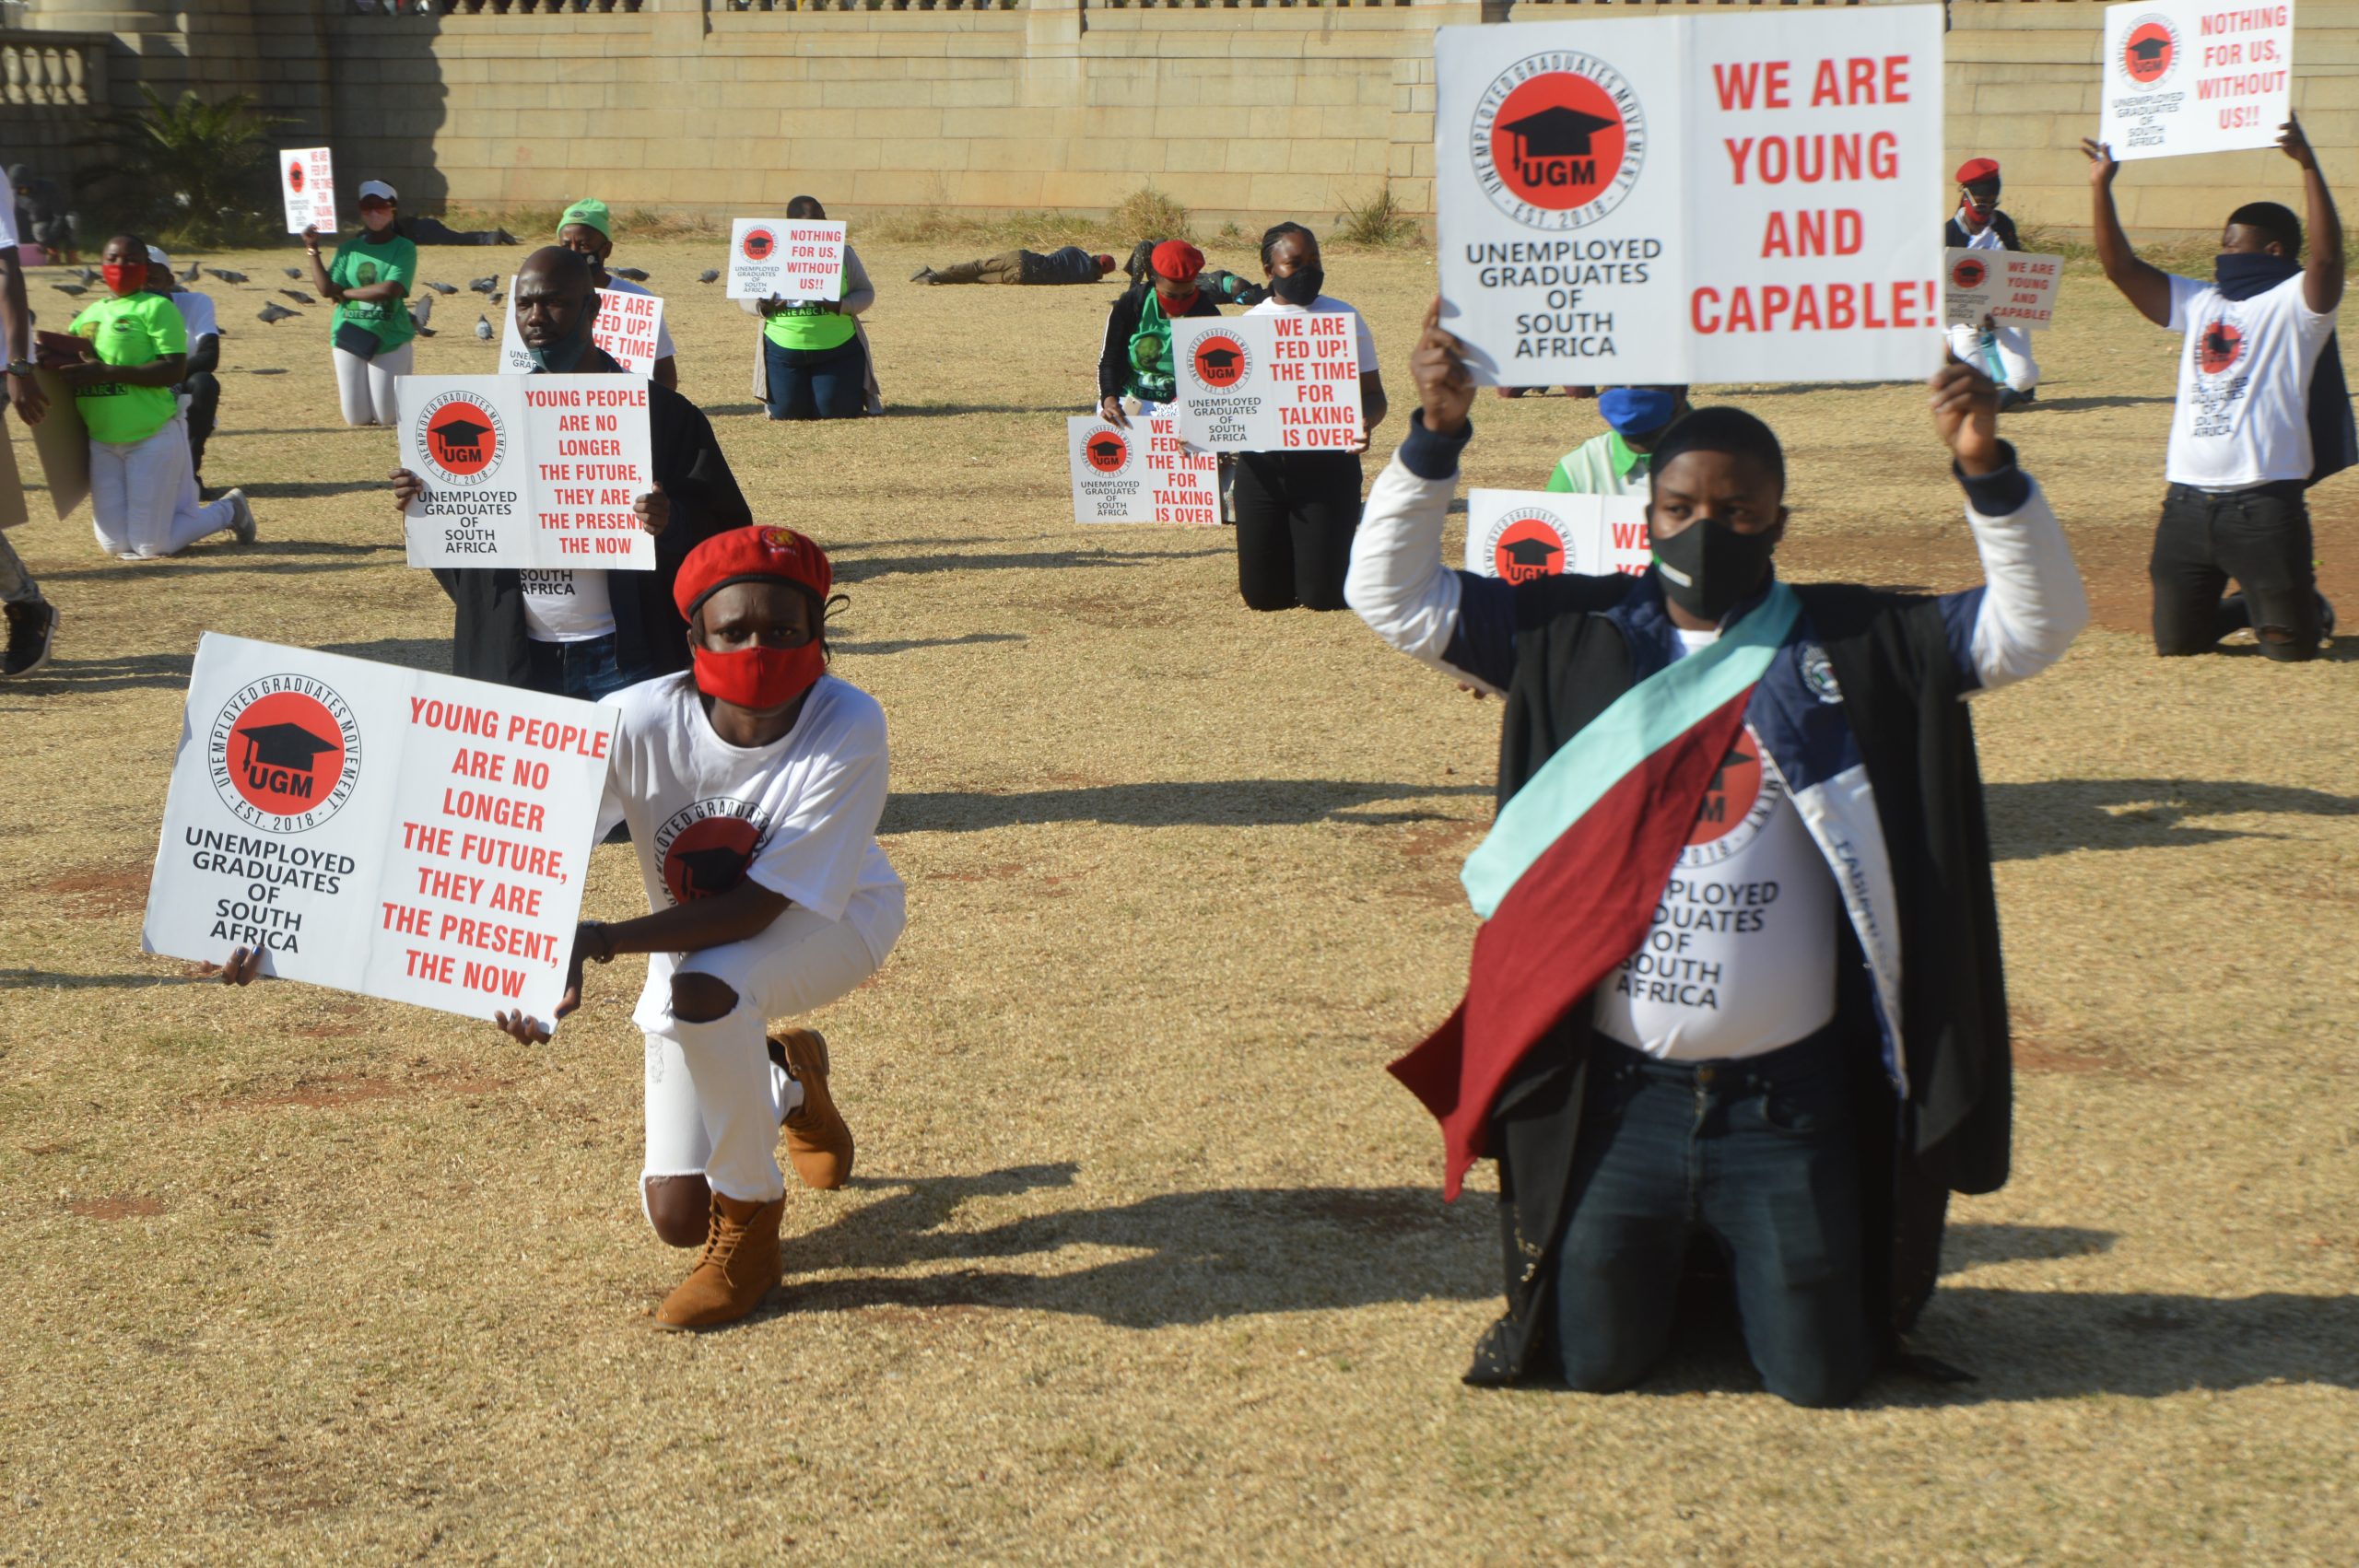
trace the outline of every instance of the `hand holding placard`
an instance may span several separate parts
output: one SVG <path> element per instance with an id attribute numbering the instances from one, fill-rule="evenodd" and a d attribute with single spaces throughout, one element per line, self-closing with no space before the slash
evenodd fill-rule
<path id="1" fill-rule="evenodd" d="M 1465 365 L 1458 339 L 1441 326 L 1442 299 L 1438 296 L 1430 302 L 1411 361 L 1412 377 L 1418 392 L 1426 427 L 1432 433 L 1454 438 L 1464 432 L 1477 388 Z"/>

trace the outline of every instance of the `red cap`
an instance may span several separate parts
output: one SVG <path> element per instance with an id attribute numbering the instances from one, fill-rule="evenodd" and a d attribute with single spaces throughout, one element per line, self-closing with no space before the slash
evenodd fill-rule
<path id="1" fill-rule="evenodd" d="M 709 538 L 695 547 L 683 563 L 675 579 L 675 601 L 683 617 L 691 619 L 702 603 L 723 586 L 749 580 L 774 579 L 795 583 L 825 602 L 832 588 L 832 569 L 826 553 L 811 540 L 790 528 L 770 525 L 757 525 L 733 530 Z"/>
<path id="2" fill-rule="evenodd" d="M 1110 273 L 1117 265 L 1116 258 L 1110 254 L 1099 253 L 1092 257 L 1101 277 Z"/>
<path id="3" fill-rule="evenodd" d="M 1979 158 L 1968 161 L 1960 167 L 1955 174 L 1958 184 L 1964 185 L 2000 177 L 2000 166 L 1995 160 L 1986 158 Z"/>
<path id="4" fill-rule="evenodd" d="M 1203 269 L 1204 258 L 1197 248 L 1183 240 L 1171 240 L 1157 244 L 1152 252 L 1150 264 L 1155 273 L 1171 281 L 1183 283 L 1194 280 Z"/>

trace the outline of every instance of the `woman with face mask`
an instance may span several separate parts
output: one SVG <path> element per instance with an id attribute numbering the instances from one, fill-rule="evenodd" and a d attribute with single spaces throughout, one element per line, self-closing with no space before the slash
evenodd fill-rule
<path id="1" fill-rule="evenodd" d="M 186 374 L 187 335 L 183 320 L 169 297 L 147 291 L 148 247 L 140 238 L 123 233 L 108 240 L 100 258 L 108 297 L 85 308 L 70 324 L 75 357 L 59 368 L 89 437 L 93 525 L 100 546 L 123 559 L 149 559 L 176 554 L 199 539 L 226 531 L 245 544 L 256 538 L 255 520 L 242 492 L 232 488 L 209 505 L 199 505 L 186 428 L 174 390 Z"/>
<path id="2" fill-rule="evenodd" d="M 392 425 L 396 417 L 393 380 L 411 372 L 417 325 L 405 304 L 406 291 L 417 276 L 417 247 L 399 224 L 396 192 L 384 181 L 370 180 L 359 186 L 358 209 L 363 231 L 339 247 L 330 263 L 323 264 L 318 230 L 307 228 L 303 233 L 314 291 L 335 305 L 333 356 L 343 417 L 350 426 Z"/>
<path id="3" fill-rule="evenodd" d="M 1687 386 L 1607 387 L 1598 392 L 1598 411 L 1610 428 L 1561 459 L 1545 485 L 1547 491 L 1615 497 L 1648 495 L 1653 448 L 1677 419 L 1690 411 Z"/>
<path id="4" fill-rule="evenodd" d="M 1136 270 L 1131 287 L 1111 304 L 1100 349 L 1098 416 L 1110 425 L 1127 428 L 1131 414 L 1153 414 L 1177 397 L 1170 322 L 1182 318 L 1220 315 L 1212 294 L 1200 284 L 1205 259 L 1195 246 L 1184 240 L 1166 240 L 1148 247 L 1143 269 Z"/>
<path id="5" fill-rule="evenodd" d="M 1341 312 L 1354 317 L 1360 376 L 1361 429 L 1350 451 L 1238 453 L 1233 501 L 1237 530 L 1239 591 L 1249 608 L 1275 612 L 1297 606 L 1321 612 L 1346 608 L 1343 591 L 1361 509 L 1361 456 L 1388 408 L 1369 327 L 1352 307 L 1325 294 L 1323 264 L 1317 239 L 1307 228 L 1287 221 L 1268 229 L 1262 238 L 1262 255 L 1271 296 L 1246 313 L 1256 317 Z"/>
<path id="6" fill-rule="evenodd" d="M 757 341 L 753 389 L 772 422 L 858 417 L 883 412 L 869 345 L 859 317 L 875 302 L 876 291 L 855 249 L 845 244 L 839 300 L 790 300 L 780 298 L 740 300 L 741 309 L 764 319 Z M 789 203 L 785 216 L 795 222 L 827 222 L 824 207 L 816 197 L 799 194 Z"/>

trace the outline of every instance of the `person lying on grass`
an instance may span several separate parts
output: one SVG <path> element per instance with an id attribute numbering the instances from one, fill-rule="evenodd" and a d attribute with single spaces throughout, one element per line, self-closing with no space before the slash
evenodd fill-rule
<path id="1" fill-rule="evenodd" d="M 708 539 L 682 564 L 675 592 L 689 626 L 692 670 L 637 685 L 604 699 L 620 717 L 598 834 L 628 823 L 651 912 L 613 923 L 581 921 L 557 1018 L 581 1006 L 584 965 L 638 952 L 651 955 L 633 1020 L 646 1037 L 646 1148 L 641 1206 L 657 1235 L 675 1247 L 704 1244 L 695 1269 L 654 1312 L 658 1327 L 708 1328 L 745 1317 L 778 1281 L 784 1179 L 774 1152 L 782 1124 L 791 1163 L 807 1187 L 834 1189 L 850 1176 L 854 1140 L 831 1099 L 827 1041 L 805 1026 L 769 1036 L 769 1020 L 804 1017 L 847 994 L 878 970 L 904 928 L 904 888 L 874 839 L 887 789 L 886 733 L 880 707 L 868 694 L 827 673 L 824 622 L 832 579 L 827 556 L 808 538 L 783 527 L 750 526 Z M 554 1024 L 516 1012 L 493 1020 L 520 1043 L 547 1042 Z M 226 982 L 246 985 L 259 969 L 260 954 L 240 948 L 223 972 Z"/>

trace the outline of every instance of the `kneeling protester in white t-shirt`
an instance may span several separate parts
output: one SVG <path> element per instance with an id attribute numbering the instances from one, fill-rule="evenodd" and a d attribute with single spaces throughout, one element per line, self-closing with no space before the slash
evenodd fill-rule
<path id="1" fill-rule="evenodd" d="M 828 1094 L 827 1043 L 806 1027 L 769 1037 L 769 1020 L 802 1017 L 846 995 L 880 967 L 904 926 L 903 887 L 874 838 L 888 788 L 886 722 L 874 698 L 827 673 L 823 625 L 833 577 L 825 553 L 791 529 L 755 525 L 708 538 L 681 565 L 675 597 L 689 626 L 692 670 L 631 685 L 603 699 L 621 714 L 599 831 L 628 824 L 651 913 L 611 924 L 583 920 L 561 1016 L 580 1004 L 583 963 L 634 952 L 651 955 L 634 1020 L 645 1036 L 647 1129 L 641 1199 L 651 1225 L 673 1246 L 704 1246 L 698 1266 L 654 1312 L 658 1326 L 679 1330 L 714 1327 L 749 1315 L 780 1278 L 779 1233 L 786 1184 L 775 1153 L 782 1130 L 797 1176 L 812 1188 L 839 1188 L 850 1173 L 854 1144 Z M 547 1025 L 521 1014 L 500 1016 L 500 1026 L 530 1044 L 550 1037 Z"/>

